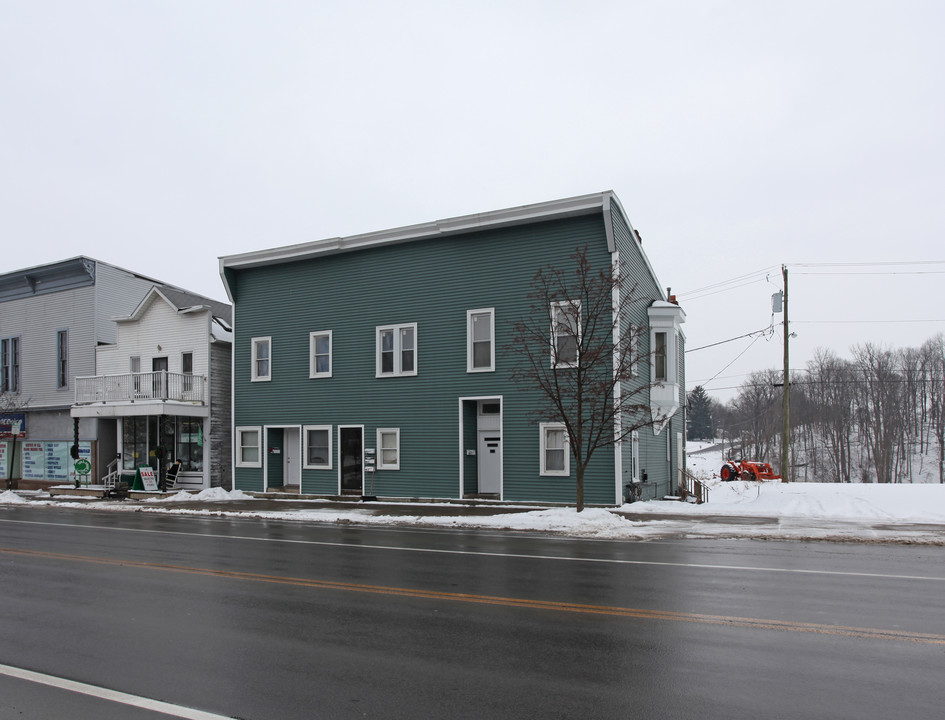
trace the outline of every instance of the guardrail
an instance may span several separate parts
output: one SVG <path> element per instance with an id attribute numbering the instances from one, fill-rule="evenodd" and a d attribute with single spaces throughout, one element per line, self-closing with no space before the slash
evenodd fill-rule
<path id="1" fill-rule="evenodd" d="M 80 404 L 166 400 L 172 401 L 205 404 L 206 380 L 204 376 L 163 371 L 84 377 L 76 377 L 75 404 Z"/>

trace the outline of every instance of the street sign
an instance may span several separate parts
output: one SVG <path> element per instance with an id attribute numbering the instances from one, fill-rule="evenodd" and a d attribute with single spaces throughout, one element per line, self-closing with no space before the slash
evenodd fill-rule
<path id="1" fill-rule="evenodd" d="M 88 475 L 91 471 L 91 464 L 88 459 L 84 458 L 80 458 L 75 461 L 74 467 L 76 475 Z"/>

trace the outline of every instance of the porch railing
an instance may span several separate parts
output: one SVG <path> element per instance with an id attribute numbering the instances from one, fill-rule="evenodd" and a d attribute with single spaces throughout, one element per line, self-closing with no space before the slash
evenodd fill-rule
<path id="1" fill-rule="evenodd" d="M 708 487 L 688 469 L 684 469 L 683 473 L 684 479 L 684 488 L 687 494 L 695 498 L 697 504 L 708 502 L 709 491 Z"/>
<path id="2" fill-rule="evenodd" d="M 197 375 L 176 373 L 165 371 L 133 373 L 76 378 L 75 404 L 86 404 L 106 402 L 161 401 L 173 401 L 206 404 L 206 377 Z"/>

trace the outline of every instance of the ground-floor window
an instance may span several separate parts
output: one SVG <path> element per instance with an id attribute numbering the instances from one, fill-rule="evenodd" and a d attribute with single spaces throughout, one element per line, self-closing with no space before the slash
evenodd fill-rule
<path id="1" fill-rule="evenodd" d="M 331 426 L 306 426 L 304 430 L 305 450 L 304 459 L 305 457 L 304 467 L 308 469 L 331 469 Z"/>
<path id="2" fill-rule="evenodd" d="M 400 429 L 382 428 L 377 430 L 377 442 L 379 450 L 379 455 L 378 470 L 400 470 Z"/>
<path id="3" fill-rule="evenodd" d="M 166 416 L 140 416 L 122 418 L 122 469 L 133 470 L 143 465 L 150 465 L 156 468 L 159 459 L 166 465 L 177 460 L 181 460 L 181 470 L 188 472 L 201 472 L 203 468 L 203 419 L 197 418 Z"/>
<path id="4" fill-rule="evenodd" d="M 540 474 L 545 475 L 566 476 L 570 475 L 565 426 L 559 423 L 540 423 L 541 456 L 540 461 L 541 465 Z"/>
<path id="5" fill-rule="evenodd" d="M 237 467 L 262 467 L 260 448 L 261 444 L 261 429 L 258 427 L 236 427 L 236 443 L 237 455 L 236 459 Z"/>
<path id="6" fill-rule="evenodd" d="M 148 464 L 148 417 L 138 416 L 140 417 L 123 417 L 122 422 L 122 468 L 126 470 L 133 470 L 141 465 Z"/>
<path id="7" fill-rule="evenodd" d="M 176 424 L 176 453 L 174 459 L 181 462 L 181 470 L 185 472 L 200 472 L 203 468 L 203 420 L 199 418 L 179 417 Z"/>

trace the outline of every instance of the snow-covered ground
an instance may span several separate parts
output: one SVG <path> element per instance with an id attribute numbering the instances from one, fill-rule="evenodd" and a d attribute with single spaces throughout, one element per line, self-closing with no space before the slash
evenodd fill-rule
<path id="1" fill-rule="evenodd" d="M 51 499 L 44 493 L 0 492 L 0 506 L 41 504 L 122 512 L 131 511 L 211 516 L 244 516 L 315 523 L 346 523 L 530 531 L 586 538 L 642 540 L 676 537 L 910 542 L 945 546 L 945 485 L 878 485 L 811 483 L 754 483 L 708 480 L 709 502 L 699 505 L 675 501 L 638 502 L 614 509 L 589 508 L 579 514 L 572 508 L 517 508 L 517 512 L 486 514 L 463 513 L 463 506 L 429 503 L 341 503 L 259 500 L 242 492 L 211 489 L 194 494 L 182 492 L 157 501 L 102 502 L 77 499 Z"/>

